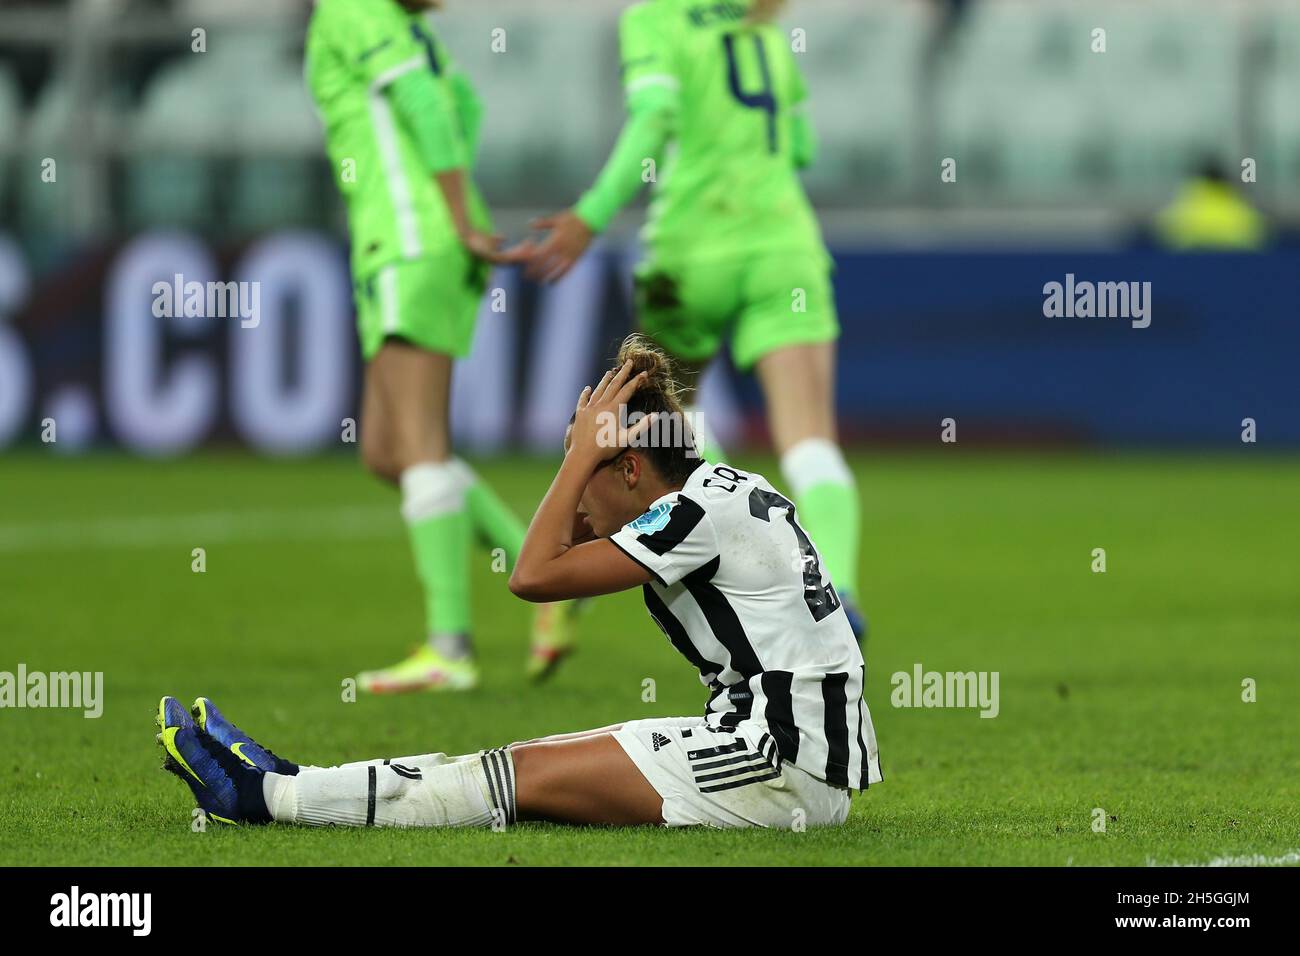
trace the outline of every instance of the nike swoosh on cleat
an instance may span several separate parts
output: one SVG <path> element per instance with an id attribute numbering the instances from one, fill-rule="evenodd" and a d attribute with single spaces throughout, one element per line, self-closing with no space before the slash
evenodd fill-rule
<path id="1" fill-rule="evenodd" d="M 174 739 L 180 728 L 174 727 L 169 727 L 162 730 L 162 742 L 165 749 L 193 778 L 206 788 L 206 784 L 188 764 L 175 746 Z"/>
<path id="2" fill-rule="evenodd" d="M 230 749 L 238 758 L 252 767 L 257 768 L 257 764 L 242 752 L 240 748 L 244 747 L 246 743 L 242 741 L 232 744 Z"/>

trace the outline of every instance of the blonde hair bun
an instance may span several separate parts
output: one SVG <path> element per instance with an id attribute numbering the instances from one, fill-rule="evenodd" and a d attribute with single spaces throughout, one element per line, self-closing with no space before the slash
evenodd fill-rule
<path id="1" fill-rule="evenodd" d="M 682 409 L 682 389 L 676 379 L 672 359 L 661 349 L 640 333 L 634 333 L 627 336 L 620 346 L 615 364 L 616 368 L 630 361 L 632 365 L 631 376 L 646 372 L 646 381 L 638 391 L 648 405 L 660 406 L 649 410 L 674 411 L 679 413 Z"/>
<path id="2" fill-rule="evenodd" d="M 661 440 L 652 442 L 642 450 L 666 480 L 679 485 L 701 464 L 690 423 L 683 409 L 684 390 L 677 380 L 674 363 L 670 356 L 643 335 L 634 333 L 623 340 L 618 351 L 615 368 L 620 368 L 627 362 L 631 363 L 631 375 L 646 373 L 646 379 L 627 402 L 627 415 L 634 413 L 672 416 L 661 420 Z"/>

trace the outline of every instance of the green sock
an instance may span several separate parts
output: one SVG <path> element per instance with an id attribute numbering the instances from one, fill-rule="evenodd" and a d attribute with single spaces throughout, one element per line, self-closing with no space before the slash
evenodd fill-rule
<path id="1" fill-rule="evenodd" d="M 469 556 L 471 528 L 461 476 L 452 462 L 424 462 L 405 468 L 400 477 L 403 517 L 406 523 L 418 575 L 424 589 L 427 628 L 429 636 L 469 634 L 471 625 Z"/>
<path id="2" fill-rule="evenodd" d="M 469 634 L 471 626 L 469 547 L 471 535 L 470 519 L 467 509 L 447 512 L 407 524 L 418 575 L 424 590 L 428 634 Z"/>
<path id="3" fill-rule="evenodd" d="M 795 499 L 800 523 L 812 540 L 832 581 L 839 590 L 852 594 L 857 592 L 860 506 L 854 485 L 831 481 L 826 481 L 808 488 Z"/>
<path id="4" fill-rule="evenodd" d="M 474 533 L 480 543 L 490 548 L 500 548 L 505 551 L 508 567 L 513 568 L 522 546 L 526 531 L 525 525 L 487 483 L 466 463 L 456 458 L 454 464 L 458 471 L 464 489 L 466 506 Z"/>
<path id="5" fill-rule="evenodd" d="M 488 484 L 475 474 L 475 481 L 466 491 L 466 503 L 475 534 L 483 544 L 491 548 L 500 548 L 505 551 L 509 569 L 513 569 L 527 530 L 522 522 Z"/>

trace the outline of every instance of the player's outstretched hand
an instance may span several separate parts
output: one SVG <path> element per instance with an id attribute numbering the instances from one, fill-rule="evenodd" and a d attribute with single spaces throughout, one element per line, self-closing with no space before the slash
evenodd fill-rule
<path id="1" fill-rule="evenodd" d="M 534 229 L 545 231 L 549 234 L 530 254 L 526 274 L 535 281 L 554 282 L 563 277 L 583 255 L 593 239 L 593 233 L 584 221 L 570 209 L 553 215 L 534 220 L 531 224 Z"/>
<path id="2" fill-rule="evenodd" d="M 588 386 L 580 394 L 570 435 L 569 454 L 576 452 L 590 461 L 593 466 L 611 458 L 630 446 L 641 433 L 651 426 L 655 415 L 646 415 L 630 427 L 623 427 L 627 416 L 620 413 L 637 390 L 648 379 L 645 372 L 632 376 L 632 361 L 627 361 L 621 368 L 608 370 L 595 388 Z"/>
<path id="3" fill-rule="evenodd" d="M 490 235 L 477 229 L 471 229 L 461 233 L 461 240 L 466 249 L 475 257 L 495 265 L 507 265 L 520 264 L 530 260 L 535 251 L 535 245 L 529 240 L 508 249 L 504 248 L 505 238 L 499 235 Z"/>

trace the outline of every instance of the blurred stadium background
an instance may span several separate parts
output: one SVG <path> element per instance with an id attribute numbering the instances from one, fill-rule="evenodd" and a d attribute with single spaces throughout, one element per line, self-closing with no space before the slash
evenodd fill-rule
<path id="1" fill-rule="evenodd" d="M 1257 418 L 1262 442 L 1300 444 L 1300 410 L 1294 380 L 1296 239 L 1300 218 L 1300 8 L 1287 0 L 1089 0 L 794 0 L 785 19 L 802 34 L 822 157 L 807 178 L 837 259 L 843 335 L 840 403 L 848 436 L 875 441 L 935 441 L 942 417 L 960 421 L 962 441 L 1225 445 L 1239 443 L 1242 418 Z M 39 441 L 39 422 L 56 420 L 59 451 L 108 446 L 168 455 L 216 441 L 287 454 L 337 446 L 341 419 L 355 413 L 358 374 L 344 255 L 344 222 L 300 69 L 308 0 L 52 0 L 0 4 L 0 448 Z M 622 120 L 615 31 L 621 0 L 495 0 L 491 4 L 451 1 L 437 23 L 489 107 L 477 175 L 506 232 L 521 235 L 530 216 L 572 202 L 600 167 Z M 572 396 L 630 323 L 627 275 L 640 214 L 627 212 L 583 268 L 556 290 L 536 290 L 509 272 L 496 277 L 512 306 L 482 324 L 475 355 L 461 370 L 456 428 L 463 447 L 482 452 L 514 447 L 551 448 Z M 253 331 L 226 320 L 157 320 L 148 311 L 151 283 L 175 275 L 263 281 L 263 324 Z M 1043 318 L 1042 285 L 1070 274 L 1099 281 L 1153 281 L 1153 326 L 1141 331 L 1119 321 Z M 721 367 L 706 379 L 705 404 L 727 443 L 762 440 L 755 391 Z M 1204 174 L 1214 166 L 1226 177 L 1215 214 L 1202 214 Z M 941 182 L 941 161 L 956 158 L 957 182 Z M 491 52 L 492 30 L 505 30 L 507 53 Z M 1165 247 L 1230 249 L 1189 257 Z M 1095 28 L 1106 30 L 1106 52 L 1093 52 Z M 1243 160 L 1252 160 L 1255 182 L 1240 183 Z"/>

